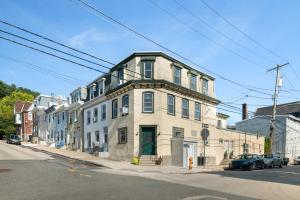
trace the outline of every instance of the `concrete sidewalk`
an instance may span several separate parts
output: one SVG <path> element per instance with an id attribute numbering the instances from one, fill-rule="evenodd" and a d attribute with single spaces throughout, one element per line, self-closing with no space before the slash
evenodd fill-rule
<path id="1" fill-rule="evenodd" d="M 116 161 L 105 158 L 96 157 L 87 153 L 81 152 L 77 152 L 64 149 L 59 149 L 51 147 L 38 145 L 39 144 L 26 143 L 22 143 L 22 146 L 34 149 L 35 150 L 44 151 L 45 153 L 49 153 L 68 158 L 91 163 L 96 165 L 101 166 L 114 170 L 119 170 L 131 172 L 144 173 L 152 173 L 175 174 L 192 174 L 204 172 L 220 171 L 224 171 L 224 166 L 206 166 L 205 168 L 201 167 L 196 167 L 191 170 L 186 169 L 181 167 L 173 166 L 158 165 L 152 166 L 134 165 L 127 161 Z"/>

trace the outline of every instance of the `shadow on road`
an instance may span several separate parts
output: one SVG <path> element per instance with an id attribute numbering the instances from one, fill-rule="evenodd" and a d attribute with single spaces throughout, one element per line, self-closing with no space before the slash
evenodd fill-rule
<path id="1" fill-rule="evenodd" d="M 206 172 L 204 173 L 210 174 L 221 175 L 219 176 L 227 177 L 252 180 L 279 183 L 294 185 L 300 186 L 300 165 L 290 165 L 292 166 L 287 166 L 282 168 L 278 168 L 259 170 L 250 171 L 242 170 L 227 170 L 216 172 Z"/>

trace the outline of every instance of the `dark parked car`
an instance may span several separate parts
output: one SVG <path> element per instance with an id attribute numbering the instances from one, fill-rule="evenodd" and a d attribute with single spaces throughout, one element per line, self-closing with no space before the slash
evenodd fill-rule
<path id="1" fill-rule="evenodd" d="M 250 170 L 259 169 L 257 168 L 262 169 L 264 168 L 264 166 L 263 160 L 259 155 L 255 154 L 243 154 L 241 155 L 240 155 L 230 162 L 229 167 L 229 169 L 245 169 Z"/>
<path id="2" fill-rule="evenodd" d="M 278 167 L 282 168 L 282 167 L 284 164 L 283 158 L 280 157 L 280 155 L 274 154 L 266 154 L 268 155 L 263 155 L 263 159 L 264 163 L 265 166 L 271 168 L 278 166 Z"/>
<path id="3" fill-rule="evenodd" d="M 12 144 L 21 145 L 21 139 L 16 135 L 10 135 L 6 142 L 9 144 Z"/>
<path id="4" fill-rule="evenodd" d="M 287 166 L 289 162 L 289 158 L 285 157 L 283 159 L 283 164 Z"/>

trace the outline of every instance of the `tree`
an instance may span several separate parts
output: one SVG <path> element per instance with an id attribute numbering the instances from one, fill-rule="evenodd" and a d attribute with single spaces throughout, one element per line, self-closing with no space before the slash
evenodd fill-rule
<path id="1" fill-rule="evenodd" d="M 30 94 L 20 91 L 17 90 L 13 92 L 8 96 L 6 96 L 1 99 L 0 100 L 0 132 L 4 132 L 7 136 L 8 135 L 12 133 L 15 133 L 14 119 L 14 115 L 13 111 L 14 109 L 14 105 L 16 102 L 17 101 L 27 101 L 32 102 L 34 98 L 34 96 Z"/>
<path id="2" fill-rule="evenodd" d="M 267 153 L 271 153 L 270 150 L 271 152 L 270 143 L 270 138 L 265 138 L 264 145 L 264 152 Z"/>

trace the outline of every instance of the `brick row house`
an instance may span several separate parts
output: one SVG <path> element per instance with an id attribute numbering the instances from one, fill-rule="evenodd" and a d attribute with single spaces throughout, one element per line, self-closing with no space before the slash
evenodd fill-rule
<path id="1" fill-rule="evenodd" d="M 33 124 L 32 119 L 32 113 L 30 110 L 32 106 L 32 102 L 17 101 L 14 106 L 14 116 L 16 129 L 16 133 L 23 141 L 27 141 L 31 139 L 32 133 L 32 128 Z"/>
<path id="2" fill-rule="evenodd" d="M 143 52 L 132 54 L 110 69 L 107 73 L 100 76 L 83 87 L 75 90 L 70 94 L 68 105 L 60 106 L 61 112 L 65 112 L 65 117 L 68 123 L 65 128 L 66 137 L 62 146 L 75 150 L 90 152 L 96 146 L 99 152 L 99 156 L 117 160 L 129 160 L 133 157 L 137 156 L 144 160 L 153 162 L 160 160 L 161 164 L 182 166 L 186 167 L 188 163 L 188 158 L 193 157 L 195 167 L 199 158 L 206 156 L 208 163 L 219 164 L 224 158 L 225 153 L 235 155 L 243 153 L 245 133 L 227 129 L 227 120 L 228 116 L 217 112 L 217 106 L 220 102 L 215 96 L 215 79 L 211 76 L 199 71 L 168 55 L 160 52 Z M 246 133 L 247 141 L 251 147 L 248 153 L 263 153 L 264 138 L 254 134 Z M 56 142 L 48 131 L 47 143 Z M 54 110 L 48 108 L 47 112 L 51 115 L 58 109 L 56 104 Z M 204 141 L 203 135 L 208 136 Z"/>

